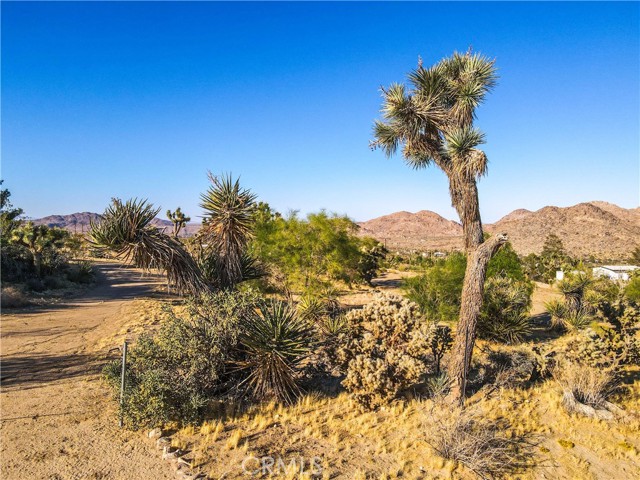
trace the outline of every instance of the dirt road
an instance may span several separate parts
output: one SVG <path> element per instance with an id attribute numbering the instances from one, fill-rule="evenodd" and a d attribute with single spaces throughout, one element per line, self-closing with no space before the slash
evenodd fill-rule
<path id="1" fill-rule="evenodd" d="M 127 319 L 122 311 L 137 298 L 149 295 L 162 281 L 157 277 L 142 277 L 140 271 L 122 267 L 116 264 L 102 263 L 97 266 L 101 280 L 97 286 L 78 298 L 54 306 L 3 312 L 0 333 L 2 361 L 0 398 L 1 462 L 0 477 L 4 480 L 45 479 L 68 480 L 97 479 L 172 479 L 173 473 L 142 434 L 122 431 L 117 427 L 116 407 L 100 377 L 100 371 L 114 344 L 104 342 L 125 326 Z"/>

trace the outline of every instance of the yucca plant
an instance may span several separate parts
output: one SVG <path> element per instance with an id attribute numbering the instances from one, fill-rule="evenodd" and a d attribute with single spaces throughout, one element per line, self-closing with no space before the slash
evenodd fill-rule
<path id="1" fill-rule="evenodd" d="M 314 296 L 310 295 L 306 295 L 301 297 L 296 306 L 297 311 L 300 317 L 306 320 L 310 323 L 315 323 L 321 319 L 327 312 L 326 305 L 321 300 Z"/>
<path id="2" fill-rule="evenodd" d="M 255 204 L 256 195 L 249 190 L 240 188 L 239 179 L 233 180 L 230 175 L 218 177 L 209 173 L 211 185 L 207 191 L 201 195 L 201 207 L 205 212 L 202 227 L 199 234 L 203 243 L 218 265 L 219 279 L 220 285 L 225 288 L 230 288 L 243 280 L 243 258 L 246 252 L 248 243 L 253 235 Z"/>
<path id="3" fill-rule="evenodd" d="M 563 294 L 564 298 L 562 301 L 556 299 L 546 303 L 545 307 L 547 311 L 551 316 L 551 327 L 563 330 L 578 330 L 587 327 L 595 319 L 594 307 L 586 299 L 591 295 L 591 289 L 598 282 L 592 276 L 583 272 L 579 272 L 568 276 L 558 284 L 558 290 Z"/>
<path id="4" fill-rule="evenodd" d="M 159 269 L 165 271 L 169 284 L 173 285 L 179 292 L 195 294 L 209 289 L 195 261 L 178 240 L 163 233 L 151 223 L 159 211 L 145 200 L 131 199 L 124 202 L 118 199 L 113 199 L 112 204 L 108 206 L 99 222 L 91 222 L 89 236 L 90 245 L 97 251 L 111 251 L 124 261 L 144 269 Z"/>
<path id="5" fill-rule="evenodd" d="M 311 329 L 306 321 L 299 316 L 292 305 L 278 300 L 270 300 L 264 302 L 259 308 L 245 319 L 245 328 L 240 340 L 241 348 L 244 358 L 239 363 L 240 368 L 249 372 L 244 382 L 255 397 L 261 399 L 272 397 L 291 404 L 301 391 L 297 381 L 297 376 L 300 364 L 310 351 L 312 334 Z"/>
<path id="6" fill-rule="evenodd" d="M 583 305 L 583 302 L 587 289 L 595 284 L 595 279 L 589 274 L 582 272 L 569 275 L 559 282 L 557 287 L 564 296 L 566 305 L 569 310 L 577 311 L 581 309 Z"/>
<path id="7" fill-rule="evenodd" d="M 531 323 L 528 313 L 531 303 L 532 288 L 529 283 L 517 281 L 506 277 L 496 277 L 488 280 L 484 297 L 483 311 L 478 324 L 478 335 L 482 338 L 490 339 L 498 342 L 512 344 L 521 342 L 531 331 Z"/>

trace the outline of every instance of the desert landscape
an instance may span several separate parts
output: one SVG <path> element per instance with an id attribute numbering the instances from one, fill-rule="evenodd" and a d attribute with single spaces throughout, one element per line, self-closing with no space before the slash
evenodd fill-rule
<path id="1" fill-rule="evenodd" d="M 640 478 L 640 215 L 639 198 L 640 26 L 635 2 L 2 2 L 2 176 L 0 183 L 0 475 L 3 480 L 214 480 L 231 479 L 348 480 L 615 480 Z"/>

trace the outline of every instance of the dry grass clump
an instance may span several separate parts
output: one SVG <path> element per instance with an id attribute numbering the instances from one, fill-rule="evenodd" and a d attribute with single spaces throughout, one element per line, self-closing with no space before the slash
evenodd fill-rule
<path id="1" fill-rule="evenodd" d="M 427 428 L 426 442 L 443 458 L 462 464 L 481 478 L 499 478 L 522 471 L 534 464 L 534 449 L 537 444 L 533 435 L 527 432 L 515 433 L 509 420 L 503 417 L 496 419 L 488 418 L 478 406 L 471 406 L 464 409 L 442 406 L 440 410 L 432 409 L 433 418 Z"/>
<path id="2" fill-rule="evenodd" d="M 566 363 L 561 367 L 557 367 L 554 371 L 554 377 L 564 392 L 570 392 L 581 403 L 597 408 L 602 408 L 606 406 L 607 400 L 615 391 L 618 385 L 614 371 L 611 369 L 597 368 L 589 365 L 582 365 L 575 363 Z"/>
<path id="3" fill-rule="evenodd" d="M 18 308 L 26 306 L 30 303 L 24 293 L 19 288 L 12 286 L 6 286 L 2 288 L 0 302 L 2 308 Z"/>
<path id="4" fill-rule="evenodd" d="M 613 419 L 615 415 L 622 415 L 623 413 L 621 409 L 607 400 L 615 393 L 619 386 L 614 367 L 602 368 L 574 363 L 566 362 L 561 366 L 554 368 L 554 378 L 563 390 L 563 398 L 562 403 L 567 411 L 577 413 L 591 417 L 607 420 Z"/>

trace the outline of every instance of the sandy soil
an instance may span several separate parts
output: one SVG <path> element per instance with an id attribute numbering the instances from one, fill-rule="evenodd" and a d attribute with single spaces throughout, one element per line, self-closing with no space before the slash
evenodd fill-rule
<path id="1" fill-rule="evenodd" d="M 142 439 L 142 435 L 118 429 L 116 411 L 108 390 L 100 378 L 100 371 L 107 357 L 113 357 L 127 326 L 127 309 L 138 297 L 147 297 L 161 286 L 161 279 L 151 276 L 142 277 L 141 272 L 111 263 L 101 263 L 97 266 L 101 280 L 97 286 L 75 299 L 51 306 L 3 312 L 0 333 L 2 361 L 2 384 L 0 392 L 0 426 L 1 440 L 0 477 L 5 480 L 33 478 L 62 480 L 101 479 L 175 478 L 170 468 L 152 448 L 152 442 Z"/>

